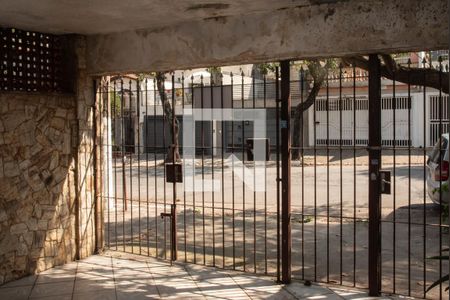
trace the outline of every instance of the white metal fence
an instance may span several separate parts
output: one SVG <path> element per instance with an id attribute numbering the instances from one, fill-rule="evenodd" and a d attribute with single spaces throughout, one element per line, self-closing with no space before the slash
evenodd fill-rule
<path id="1" fill-rule="evenodd" d="M 433 146 L 439 135 L 439 128 L 442 124 L 442 132 L 448 132 L 447 95 L 430 94 L 426 96 L 425 113 L 424 112 L 423 93 L 412 93 L 410 101 L 407 94 L 400 94 L 395 97 L 387 96 L 382 96 L 382 143 L 386 146 L 393 146 L 406 147 L 410 145 L 414 147 Z M 320 146 L 331 145 L 340 146 L 366 146 L 368 142 L 368 96 L 357 96 L 356 98 L 350 97 L 340 99 L 337 97 L 316 99 L 315 107 L 309 108 L 309 144 Z M 439 102 L 440 98 L 442 102 L 441 108 Z M 408 129 L 408 122 L 411 127 Z"/>

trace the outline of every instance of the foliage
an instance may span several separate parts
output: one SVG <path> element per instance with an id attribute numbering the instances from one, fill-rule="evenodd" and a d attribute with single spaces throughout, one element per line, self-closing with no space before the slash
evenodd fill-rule
<path id="1" fill-rule="evenodd" d="M 205 68 L 207 69 L 205 70 L 211 74 L 216 73 L 221 73 L 221 67 L 208 67 L 210 68 Z"/>
<path id="2" fill-rule="evenodd" d="M 258 64 L 257 67 L 260 73 L 264 75 L 268 75 L 270 73 L 275 73 L 276 67 L 280 65 L 277 63 L 260 63 L 262 64 Z"/>
<path id="3" fill-rule="evenodd" d="M 205 71 L 209 72 L 211 77 L 210 78 L 211 85 L 219 85 L 221 81 L 221 67 L 210 67 L 205 69 L 207 70 Z"/>
<path id="4" fill-rule="evenodd" d="M 391 55 L 394 59 L 397 58 L 406 58 L 404 57 L 408 58 L 412 55 L 411 54 L 410 52 L 402 52 L 400 53 L 393 54 Z"/>
<path id="5" fill-rule="evenodd" d="M 115 114 L 111 117 L 119 117 L 121 114 L 121 98 L 120 93 L 116 92 L 112 92 L 111 95 L 111 103 L 110 101 L 111 109 L 111 114 Z"/>
<path id="6" fill-rule="evenodd" d="M 441 216 L 444 222 L 448 220 L 449 216 L 449 204 L 447 203 L 443 203 L 441 204 L 442 208 L 441 213 L 442 214 Z M 444 183 L 442 183 L 441 187 L 440 187 L 433 189 L 432 193 L 440 192 L 440 191 L 448 193 L 449 192 L 448 183 L 446 182 Z"/>
<path id="7" fill-rule="evenodd" d="M 442 277 L 436 281 L 429 287 L 427 288 L 426 292 L 430 291 L 430 290 L 439 285 L 442 283 L 447 282 L 449 279 L 449 274 L 447 274 Z M 442 205 L 441 216 L 444 221 L 447 221 L 449 216 L 449 207 L 448 203 L 442 203 Z M 438 188 L 435 188 L 432 192 L 434 193 L 433 194 L 437 192 L 447 192 L 448 194 L 449 189 L 447 181 Z M 442 255 L 430 257 L 427 259 L 442 260 L 449 260 L 449 256 L 448 254 L 446 255 Z M 447 252 L 450 250 L 447 248 L 442 250 L 442 252 Z M 446 287 L 446 292 L 449 288 L 450 287 Z"/>
<path id="8" fill-rule="evenodd" d="M 291 61 L 291 68 L 298 70 L 305 69 L 307 70 L 306 73 L 310 72 L 310 68 L 313 67 L 317 72 L 321 69 L 328 70 L 326 71 L 332 72 L 338 69 L 340 60 L 336 59 L 330 59 L 319 60 L 313 59 L 309 60 L 305 60 Z M 275 73 L 277 67 L 279 67 L 279 63 L 262 63 L 257 65 L 258 70 L 261 74 L 266 75 Z"/>
<path id="9" fill-rule="evenodd" d="M 432 191 L 433 193 L 433 194 L 439 191 L 446 192 L 450 191 L 449 190 L 448 187 L 448 183 L 446 182 L 442 184 L 441 187 L 436 188 Z"/>

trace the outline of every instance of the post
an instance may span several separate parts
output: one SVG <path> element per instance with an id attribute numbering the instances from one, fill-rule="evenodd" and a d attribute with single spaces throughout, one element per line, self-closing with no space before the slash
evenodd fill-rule
<path id="1" fill-rule="evenodd" d="M 381 230 L 380 226 L 381 210 L 381 191 L 380 178 L 381 156 L 381 83 L 380 62 L 376 53 L 369 56 L 369 140 L 368 144 L 369 156 L 369 296 L 378 296 L 381 288 Z"/>
<path id="2" fill-rule="evenodd" d="M 450 97 L 448 97 L 447 100 L 447 116 L 450 116 Z M 448 32 L 448 40 L 450 46 L 450 27 L 449 25 Z M 447 180 L 447 186 L 450 186 L 450 176 Z M 450 23 L 450 10 L 448 10 L 448 20 Z M 450 273 L 450 265 L 449 263 L 448 269 L 449 275 Z M 450 218 L 448 218 L 448 224 L 450 227 Z M 450 0 L 448 2 L 448 7 L 450 7 Z M 425 141 L 423 141 L 424 147 L 425 145 Z M 448 241 L 449 243 L 450 241 L 450 235 Z M 450 77 L 449 75 L 449 79 L 450 81 Z M 450 48 L 449 49 L 450 51 Z"/>
<path id="3" fill-rule="evenodd" d="M 450 97 L 448 97 L 447 100 L 447 113 L 449 117 L 450 115 Z M 450 27 L 449 25 L 448 31 L 449 29 L 448 36 L 448 40 L 450 46 Z M 450 8 L 448 11 L 448 19 L 450 25 L 450 10 Z M 450 177 L 447 181 L 447 185 L 450 186 Z M 448 218 L 448 225 L 450 225 L 450 218 Z M 448 2 L 448 7 L 450 7 L 450 0 Z M 449 265 L 449 275 L 450 273 L 450 263 Z M 450 234 L 449 237 L 449 241 L 447 242 L 450 242 Z M 425 145 L 425 140 L 424 142 L 424 147 Z M 450 77 L 449 75 L 449 79 L 450 81 Z M 450 48 L 449 49 L 450 51 Z"/>
<path id="4" fill-rule="evenodd" d="M 291 165 L 290 148 L 291 144 L 290 137 L 290 122 L 291 108 L 290 85 L 290 60 L 286 60 L 280 62 L 281 72 L 281 120 L 280 124 L 281 130 L 282 173 L 282 193 L 282 244 L 282 283 L 287 284 L 291 282 L 291 211 L 290 170 Z"/>

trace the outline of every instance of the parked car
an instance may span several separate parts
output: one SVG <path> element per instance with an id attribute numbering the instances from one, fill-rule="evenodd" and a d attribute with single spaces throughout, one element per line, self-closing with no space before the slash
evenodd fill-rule
<path id="1" fill-rule="evenodd" d="M 449 134 L 447 133 L 442 135 L 431 151 L 428 155 L 427 164 L 427 186 L 428 194 L 432 201 L 437 204 L 444 203 L 448 203 L 449 197 L 447 181 L 449 177 Z"/>

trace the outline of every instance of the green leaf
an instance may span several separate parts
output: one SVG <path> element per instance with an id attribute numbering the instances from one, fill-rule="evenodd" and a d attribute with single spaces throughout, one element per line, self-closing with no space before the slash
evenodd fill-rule
<path id="1" fill-rule="evenodd" d="M 446 275 L 442 277 L 438 280 L 434 282 L 431 286 L 427 288 L 426 292 L 430 291 L 433 288 L 444 282 L 448 281 L 449 279 L 449 274 Z"/>

